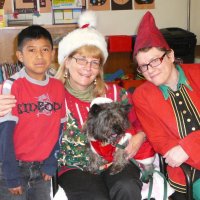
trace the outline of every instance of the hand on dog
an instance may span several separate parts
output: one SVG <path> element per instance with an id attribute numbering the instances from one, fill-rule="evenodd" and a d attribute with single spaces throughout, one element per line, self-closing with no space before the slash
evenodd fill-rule
<path id="1" fill-rule="evenodd" d="M 126 149 L 125 149 L 128 155 L 127 159 L 129 159 L 135 156 L 141 146 L 145 140 L 146 136 L 144 132 L 139 132 L 135 135 L 133 135 L 129 141 L 128 145 L 127 145 Z"/>

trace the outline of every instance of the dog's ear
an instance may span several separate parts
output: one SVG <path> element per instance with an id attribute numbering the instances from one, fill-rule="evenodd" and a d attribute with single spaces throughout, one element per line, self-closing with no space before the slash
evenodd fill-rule
<path id="1" fill-rule="evenodd" d="M 97 104 L 93 104 L 91 108 L 90 107 L 90 111 L 89 111 L 92 116 L 97 116 L 100 112 L 102 110 L 101 106 Z"/>
<path id="2" fill-rule="evenodd" d="M 131 104 L 122 104 L 120 108 L 122 111 L 123 112 L 126 114 L 129 113 L 130 110 L 132 106 Z"/>

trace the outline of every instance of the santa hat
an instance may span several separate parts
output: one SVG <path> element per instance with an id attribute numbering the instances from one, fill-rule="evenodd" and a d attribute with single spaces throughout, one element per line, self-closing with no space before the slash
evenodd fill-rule
<path id="1" fill-rule="evenodd" d="M 59 64 L 63 64 L 65 58 L 67 57 L 73 52 L 79 48 L 86 45 L 93 45 L 97 47 L 101 50 L 103 54 L 104 60 L 104 64 L 108 56 L 107 45 L 105 38 L 102 34 L 95 29 L 96 27 L 96 16 L 94 12 L 92 11 L 87 11 L 82 13 L 80 17 L 78 22 L 79 26 L 79 28 L 73 31 L 68 34 L 60 41 L 58 49 L 58 60 Z"/>
<path id="2" fill-rule="evenodd" d="M 143 17 L 141 22 L 140 23 L 134 47 L 134 51 L 133 55 L 135 56 L 138 52 L 139 50 L 143 48 L 154 47 L 158 47 L 163 48 L 170 49 L 170 48 L 161 32 L 160 32 L 155 23 L 154 16 L 153 18 L 152 14 L 148 11 Z"/>

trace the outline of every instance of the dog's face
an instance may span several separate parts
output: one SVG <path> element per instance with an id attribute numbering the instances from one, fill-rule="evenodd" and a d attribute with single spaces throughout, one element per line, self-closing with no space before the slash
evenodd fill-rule
<path id="1" fill-rule="evenodd" d="M 91 108 L 88 115 L 88 119 L 83 129 L 83 130 L 88 136 L 89 140 L 93 139 L 106 143 L 114 144 L 118 143 L 119 139 L 125 134 L 125 130 L 129 127 L 128 113 L 129 113 L 131 105 L 129 104 L 124 105 L 124 104 L 116 102 L 111 102 L 113 103 L 105 103 L 97 105 L 98 104 L 94 104 Z"/>

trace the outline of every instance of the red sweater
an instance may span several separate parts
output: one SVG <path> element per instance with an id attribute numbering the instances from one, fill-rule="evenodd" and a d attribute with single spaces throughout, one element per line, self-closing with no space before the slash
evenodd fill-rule
<path id="1" fill-rule="evenodd" d="M 72 95 L 67 91 L 66 92 L 66 96 L 67 106 L 70 111 L 72 114 L 74 119 L 76 119 L 77 124 L 80 131 L 81 131 L 82 126 L 86 120 L 88 115 L 89 107 L 90 109 L 90 102 L 85 102 L 77 98 Z M 114 84 L 108 84 L 107 91 L 105 97 L 112 99 L 113 101 L 117 101 L 121 102 L 122 100 L 122 95 L 121 97 L 122 92 L 122 88 Z M 155 154 L 148 142 L 145 142 L 143 146 L 140 149 L 137 155 L 137 159 L 153 157 L 151 156 Z M 131 133 L 134 134 L 141 130 L 142 130 L 140 123 L 137 118 L 135 114 L 134 108 L 133 106 L 131 112 L 130 110 L 129 118 L 133 126 Z M 61 148 L 61 153 L 62 159 L 60 159 L 63 164 L 61 163 L 62 166 L 59 174 L 61 175 L 63 173 L 68 170 L 67 166 L 64 164 L 65 160 L 61 160 L 66 158 L 65 155 L 69 155 L 67 146 L 68 146 L 66 138 L 62 141 L 63 147 L 66 145 L 66 148 Z M 109 153 L 107 150 L 105 151 L 101 149 L 104 155 L 105 159 L 107 159 L 110 161 L 112 160 L 112 156 L 109 156 L 113 153 L 114 149 L 110 145 L 109 148 Z M 131 95 L 128 93 L 126 93 L 126 99 L 128 99 L 128 102 L 132 104 Z M 65 132 L 63 137 L 64 139 L 65 137 Z M 71 157 L 67 159 L 71 160 Z M 108 153 L 107 155 L 104 153 Z"/>

